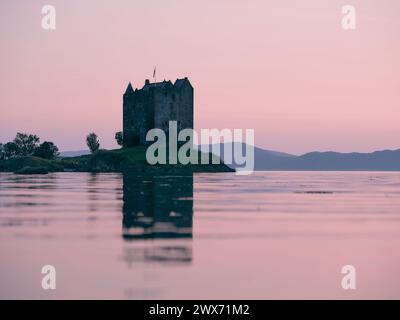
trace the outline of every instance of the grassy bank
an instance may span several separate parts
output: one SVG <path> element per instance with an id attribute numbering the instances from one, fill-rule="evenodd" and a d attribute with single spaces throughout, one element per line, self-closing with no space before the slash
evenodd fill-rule
<path id="1" fill-rule="evenodd" d="M 121 172 L 125 171 L 138 172 L 165 173 L 176 173 L 184 171 L 201 172 L 232 172 L 233 170 L 223 164 L 195 165 L 168 165 L 149 165 L 146 160 L 146 147 L 134 147 L 132 148 L 126 148 L 111 150 L 101 150 L 93 154 L 75 157 L 71 157 L 54 160 L 47 160 L 32 156 L 22 157 L 18 157 L 6 160 L 0 160 L 0 172 L 14 172 L 23 174 L 67 171 L 86 172 Z"/>

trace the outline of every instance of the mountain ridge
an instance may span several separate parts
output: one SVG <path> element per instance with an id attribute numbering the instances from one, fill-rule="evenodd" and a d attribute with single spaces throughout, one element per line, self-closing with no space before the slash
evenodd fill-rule
<path id="1" fill-rule="evenodd" d="M 269 150 L 255 147 L 254 152 L 255 170 L 269 170 L 276 171 L 281 170 L 298 171 L 302 170 L 307 171 L 318 171 L 316 170 L 327 171 L 400 171 L 400 149 L 391 150 L 387 149 L 374 151 L 369 153 L 354 152 L 344 153 L 333 151 L 314 151 L 298 155 Z M 224 144 L 221 145 L 221 159 L 224 160 Z M 245 150 L 244 143 L 236 142 L 235 147 L 242 145 L 243 153 Z M 236 165 L 230 165 L 233 169 L 237 167 Z"/>

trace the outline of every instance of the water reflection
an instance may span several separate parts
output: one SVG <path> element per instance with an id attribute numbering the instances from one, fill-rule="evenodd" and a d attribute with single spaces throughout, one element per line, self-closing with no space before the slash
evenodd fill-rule
<path id="1" fill-rule="evenodd" d="M 41 266 L 51 263 L 62 270 L 60 288 L 51 293 L 53 299 L 117 299 L 123 297 L 131 299 L 197 299 L 201 298 L 302 299 L 309 298 L 334 299 L 348 299 L 349 295 L 335 282 L 343 265 L 354 262 L 363 273 L 363 281 L 371 285 L 352 292 L 352 298 L 383 299 L 400 297 L 400 216 L 400 176 L 398 172 L 258 172 L 248 176 L 236 176 L 231 173 L 203 173 L 190 177 L 129 176 L 118 173 L 101 173 L 97 174 L 64 172 L 45 175 L 16 175 L 9 173 L 0 173 L 0 269 L 0 299 L 49 299 L 49 293 L 40 288 Z M 310 283 L 318 284 L 311 292 Z"/>
<path id="2" fill-rule="evenodd" d="M 123 174 L 123 229 L 122 236 L 125 241 L 135 241 L 152 239 L 162 240 L 185 239 L 192 239 L 193 209 L 193 175 L 177 176 L 164 176 Z M 124 249 L 124 260 L 130 264 L 136 261 L 146 261 L 166 263 L 186 263 L 192 261 L 192 254 L 191 241 L 168 242 L 161 241 L 148 244 L 142 247 L 128 247 Z"/>

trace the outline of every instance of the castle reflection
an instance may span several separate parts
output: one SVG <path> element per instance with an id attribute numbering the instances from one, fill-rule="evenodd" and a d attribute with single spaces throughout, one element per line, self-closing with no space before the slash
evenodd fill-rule
<path id="1" fill-rule="evenodd" d="M 192 239 L 193 209 L 193 175 L 175 176 L 136 175 L 123 173 L 123 240 L 145 244 L 141 246 L 131 246 L 124 249 L 124 258 L 129 264 L 136 261 L 144 261 L 186 263 L 192 261 L 192 254 L 191 241 L 176 241 L 180 239 Z M 159 240 L 161 241 L 142 242 L 147 239 Z"/>

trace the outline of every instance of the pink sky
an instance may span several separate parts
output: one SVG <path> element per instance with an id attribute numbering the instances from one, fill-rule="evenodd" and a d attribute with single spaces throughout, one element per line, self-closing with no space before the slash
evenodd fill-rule
<path id="1" fill-rule="evenodd" d="M 233 0 L 187 1 L 180 0 L 112 1 L 87 0 L 41 1 L 20 1 L 2 0 L 0 6 L 0 41 L 1 45 L 0 74 L 0 142 L 11 140 L 17 131 L 35 133 L 45 140 L 52 140 L 63 150 L 85 149 L 85 134 L 94 131 L 99 134 L 103 148 L 115 147 L 114 133 L 122 129 L 122 94 L 130 80 L 135 87 L 142 87 L 145 78 L 150 78 L 156 64 L 158 80 L 188 76 L 195 89 L 195 128 L 254 128 L 256 144 L 261 147 L 298 154 L 315 150 L 354 151 L 367 152 L 379 149 L 400 149 L 400 4 L 398 0 L 327 1 L 313 0 L 237 1 Z M 348 3 L 357 8 L 357 30 L 344 32 L 341 27 L 341 7 Z M 46 4 L 54 5 L 57 13 L 57 30 L 47 32 L 41 28 L 41 7 Z"/>

